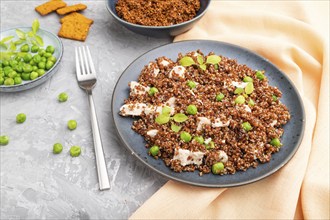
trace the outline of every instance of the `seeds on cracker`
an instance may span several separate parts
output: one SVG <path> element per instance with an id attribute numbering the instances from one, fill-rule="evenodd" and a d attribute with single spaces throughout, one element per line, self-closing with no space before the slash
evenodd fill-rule
<path id="1" fill-rule="evenodd" d="M 85 9 L 88 7 L 84 4 L 74 4 L 76 5 L 67 6 L 63 8 L 61 8 L 55 11 L 60 15 L 64 15 L 69 13 L 74 12 L 80 11 Z"/>
<path id="2" fill-rule="evenodd" d="M 57 10 L 58 9 L 65 7 L 67 4 L 61 0 L 51 0 L 47 2 L 40 5 L 35 8 L 36 11 L 43 16 L 48 14 L 52 12 Z"/>
<path id="3" fill-rule="evenodd" d="M 90 26 L 90 24 L 82 22 L 76 21 L 67 21 L 63 23 L 60 30 L 58 34 L 58 36 L 65 38 L 82 41 L 86 41 L 85 40 L 88 34 Z"/>
<path id="4" fill-rule="evenodd" d="M 60 18 L 60 23 L 62 23 L 63 25 L 63 23 L 68 21 L 75 22 L 77 21 L 91 25 L 93 22 L 93 20 L 88 18 L 81 14 L 76 12 L 74 12 L 67 15 L 61 19 Z"/>

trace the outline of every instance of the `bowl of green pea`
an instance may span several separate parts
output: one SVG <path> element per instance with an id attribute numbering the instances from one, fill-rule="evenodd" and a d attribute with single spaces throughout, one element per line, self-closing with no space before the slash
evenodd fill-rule
<path id="1" fill-rule="evenodd" d="M 39 23 L 36 19 L 31 27 L 19 27 L 1 31 L 0 36 L 0 92 L 15 92 L 27 90 L 37 86 L 43 83 L 51 77 L 58 69 L 63 53 L 63 45 L 61 41 L 57 36 L 50 32 L 39 28 Z"/>

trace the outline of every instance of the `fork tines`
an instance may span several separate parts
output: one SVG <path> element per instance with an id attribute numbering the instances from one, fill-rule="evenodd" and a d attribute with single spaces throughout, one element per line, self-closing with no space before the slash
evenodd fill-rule
<path id="1" fill-rule="evenodd" d="M 88 46 L 83 46 L 81 47 L 77 47 L 75 48 L 76 66 L 77 77 L 78 77 L 91 74 L 95 75 L 96 74 L 94 65 L 92 60 L 90 51 Z"/>

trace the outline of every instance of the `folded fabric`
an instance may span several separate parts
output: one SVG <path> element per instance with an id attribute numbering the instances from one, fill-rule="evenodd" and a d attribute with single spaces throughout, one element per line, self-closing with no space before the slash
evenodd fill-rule
<path id="1" fill-rule="evenodd" d="M 175 38 L 175 41 L 195 39 L 206 39 L 222 41 L 238 45 L 249 49 L 268 59 L 283 71 L 292 80 L 299 91 L 304 103 L 306 115 L 306 127 L 303 140 L 297 152 L 287 165 L 274 174 L 258 182 L 234 188 L 211 188 L 197 187 L 172 181 L 167 183 L 148 200 L 132 215 L 129 219 L 330 219 L 329 209 L 330 205 L 329 200 L 329 1 L 323 1 L 212 1 L 207 13 L 193 29 Z"/>

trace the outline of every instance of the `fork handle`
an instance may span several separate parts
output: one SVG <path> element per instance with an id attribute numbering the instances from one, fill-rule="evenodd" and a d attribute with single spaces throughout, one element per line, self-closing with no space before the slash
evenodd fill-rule
<path id="1" fill-rule="evenodd" d="M 104 154 L 102 144 L 97 117 L 92 93 L 91 90 L 88 94 L 90 107 L 91 119 L 92 129 L 93 135 L 94 145 L 96 160 L 96 164 L 98 176 L 99 184 L 99 189 L 102 190 L 110 189 L 110 185 L 106 166 Z"/>

